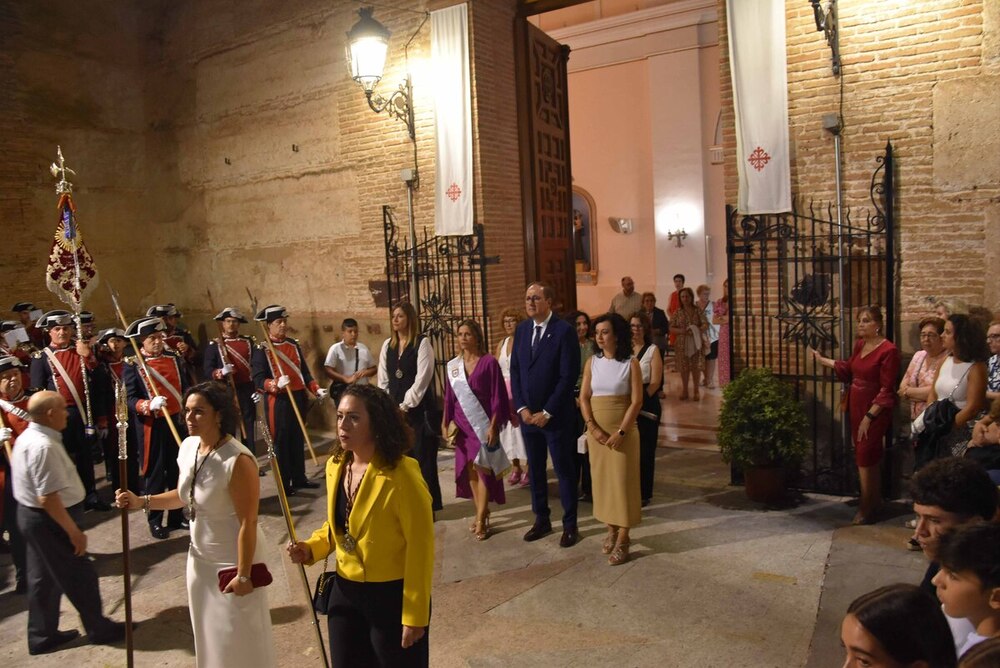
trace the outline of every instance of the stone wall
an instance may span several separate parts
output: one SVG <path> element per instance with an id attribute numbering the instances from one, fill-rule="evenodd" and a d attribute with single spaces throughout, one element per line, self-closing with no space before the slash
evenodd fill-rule
<path id="1" fill-rule="evenodd" d="M 386 308 L 377 306 L 369 284 L 385 279 L 382 206 L 388 203 L 405 229 L 407 198 L 400 170 L 413 166 L 414 150 L 402 122 L 369 109 L 360 87 L 348 78 L 344 35 L 357 19 L 357 2 L 308 0 L 292 3 L 232 0 L 79 3 L 61 0 L 42 10 L 27 3 L 0 8 L 4 34 L 0 57 L 13 97 L 0 123 L 7 153 L 0 174 L 0 214 L 4 230 L 23 241 L 7 252 L 8 283 L 0 296 L 9 302 L 28 298 L 47 308 L 56 306 L 44 286 L 44 264 L 55 223 L 55 197 L 46 168 L 61 142 L 70 166 L 78 170 L 76 196 L 86 241 L 105 281 L 119 289 L 129 318 L 156 302 L 175 301 L 185 314 L 185 323 L 203 339 L 214 334 L 213 310 L 232 303 L 248 310 L 247 287 L 264 303 L 282 303 L 292 311 L 291 324 L 318 376 L 326 348 L 338 337 L 341 318 L 350 315 L 360 319 L 362 340 L 376 349 L 388 333 Z M 501 264 L 488 270 L 490 311 L 523 294 L 524 274 L 513 64 L 513 18 L 517 0 L 469 3 L 474 82 L 475 213 L 486 228 L 487 254 L 501 256 Z M 375 17 L 392 31 L 387 69 L 378 90 L 387 95 L 412 72 L 420 184 L 413 204 L 418 233 L 433 227 L 435 181 L 429 21 L 422 25 L 404 55 L 404 45 L 425 19 L 421 12 L 379 7 Z M 86 305 L 97 313 L 103 327 L 111 325 L 109 300 L 103 289 Z M 450 1 L 422 0 L 397 5 L 420 10 L 450 6 Z"/>
<path id="2" fill-rule="evenodd" d="M 929 299 L 950 297 L 1000 310 L 1000 287 L 991 270 L 1000 255 L 1000 163 L 997 150 L 1000 130 L 1000 11 L 996 3 L 973 0 L 926 0 L 904 3 L 840 3 L 840 46 L 843 60 L 844 178 L 845 203 L 855 210 L 869 206 L 868 190 L 875 159 L 891 138 L 897 163 L 900 315 L 904 324 L 911 324 L 930 311 Z M 789 104 L 793 196 L 829 201 L 835 199 L 833 138 L 821 128 L 822 115 L 838 112 L 842 82 L 831 73 L 830 52 L 821 33 L 816 31 L 809 2 L 786 3 Z M 719 11 L 727 201 L 735 204 L 737 191 L 735 139 L 724 0 L 718 2 Z M 910 349 L 916 344 L 912 326 L 904 326 L 901 344 Z"/>

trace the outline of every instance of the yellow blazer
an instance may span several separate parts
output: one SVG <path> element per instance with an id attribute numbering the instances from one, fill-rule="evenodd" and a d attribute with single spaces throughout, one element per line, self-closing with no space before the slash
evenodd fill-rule
<path id="1" fill-rule="evenodd" d="M 416 460 L 404 455 L 393 469 L 388 469 L 377 457 L 371 462 L 362 479 L 347 526 L 358 544 L 351 554 L 343 549 L 343 534 L 338 528 L 333 530 L 338 576 L 357 582 L 384 582 L 403 579 L 402 624 L 415 627 L 427 626 L 429 622 L 431 589 L 434 560 L 434 529 L 430 495 Z M 346 458 L 338 462 L 327 460 L 326 481 L 328 493 L 327 522 L 306 541 L 311 551 L 311 564 L 326 557 L 333 549 L 329 541 L 330 527 L 335 527 L 334 510 L 338 494 L 342 493 L 341 474 Z"/>

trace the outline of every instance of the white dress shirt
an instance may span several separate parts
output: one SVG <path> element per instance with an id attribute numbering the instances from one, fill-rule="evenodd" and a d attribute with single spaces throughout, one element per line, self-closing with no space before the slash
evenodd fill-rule
<path id="1" fill-rule="evenodd" d="M 13 494 L 18 503 L 27 507 L 42 508 L 38 497 L 58 493 L 63 504 L 67 508 L 82 502 L 85 497 L 85 491 L 74 464 L 63 445 L 61 433 L 48 427 L 32 422 L 18 438 L 13 453 L 12 471 L 13 475 Z"/>

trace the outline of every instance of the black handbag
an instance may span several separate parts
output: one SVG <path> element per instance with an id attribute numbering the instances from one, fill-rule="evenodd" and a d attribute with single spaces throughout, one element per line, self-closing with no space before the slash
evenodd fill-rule
<path id="1" fill-rule="evenodd" d="M 317 579 L 313 597 L 313 607 L 316 612 L 320 614 L 326 615 L 329 607 L 329 600 L 333 585 L 333 581 L 336 575 L 336 571 L 327 571 L 329 552 L 327 556 L 324 560 L 324 566 L 323 571 Z M 331 552 L 334 548 L 332 531 L 328 526 Z"/>
<path id="2" fill-rule="evenodd" d="M 917 437 L 917 443 L 915 453 L 915 470 L 918 470 L 931 461 L 940 457 L 950 456 L 951 452 L 940 452 L 939 443 L 953 430 L 955 419 L 960 410 L 951 398 L 969 372 L 971 365 L 947 397 L 936 401 L 928 405 L 922 413 L 924 429 Z"/>

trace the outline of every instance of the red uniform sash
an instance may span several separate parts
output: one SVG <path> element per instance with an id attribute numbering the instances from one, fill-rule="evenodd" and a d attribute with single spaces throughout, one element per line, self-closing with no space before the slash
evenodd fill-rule
<path id="1" fill-rule="evenodd" d="M 84 382 L 81 361 L 81 359 L 74 346 L 60 349 L 49 348 L 62 366 L 75 388 L 77 394 L 82 400 L 85 396 Z M 67 406 L 75 406 L 76 404 L 73 393 L 67 385 L 64 376 L 46 356 L 45 358 L 50 367 L 54 386 L 66 402 Z M 96 362 L 91 362 L 94 358 L 93 354 L 85 364 L 90 371 L 96 366 Z"/>
<path id="2" fill-rule="evenodd" d="M 234 380 L 237 384 L 243 384 L 251 382 L 251 373 L 250 362 L 252 351 L 252 345 L 250 339 L 243 337 L 229 339 L 224 339 L 223 343 L 226 347 L 227 361 L 234 366 L 233 376 Z"/>

